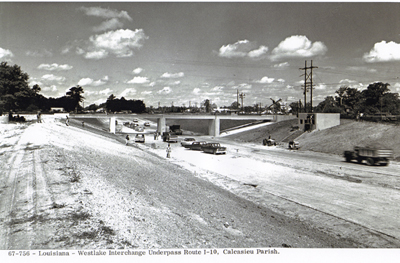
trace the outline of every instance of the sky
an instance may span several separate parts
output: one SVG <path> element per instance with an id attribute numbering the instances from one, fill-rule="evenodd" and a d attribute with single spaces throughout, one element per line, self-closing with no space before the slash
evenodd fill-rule
<path id="1" fill-rule="evenodd" d="M 313 106 L 333 95 L 342 85 L 363 90 L 370 84 L 378 81 L 390 84 L 390 92 L 400 92 L 400 3 L 354 2 L 168 2 L 0 2 L 0 60 L 12 65 L 16 64 L 29 75 L 29 87 L 38 84 L 41 88 L 41 94 L 47 97 L 61 97 L 72 87 L 79 85 L 84 89 L 84 106 L 103 103 L 112 94 L 118 98 L 143 100 L 146 106 L 199 106 L 206 98 L 220 107 L 230 105 L 237 100 L 237 91 L 244 94 L 243 106 L 258 104 L 269 106 L 273 100 L 281 99 L 288 104 L 299 100 L 303 101 L 304 67 L 313 65 Z M 310 91 L 306 99 L 310 102 Z"/>

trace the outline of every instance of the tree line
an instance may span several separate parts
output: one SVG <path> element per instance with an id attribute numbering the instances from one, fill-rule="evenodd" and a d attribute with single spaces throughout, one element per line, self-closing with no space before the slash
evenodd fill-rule
<path id="1" fill-rule="evenodd" d="M 29 75 L 21 70 L 18 65 L 11 66 L 4 62 L 0 62 L 0 114 L 12 111 L 16 112 L 21 111 L 27 111 L 31 112 L 40 111 L 48 111 L 53 107 L 62 107 L 65 111 L 70 112 L 74 111 L 79 112 L 83 110 L 81 104 L 85 99 L 83 96 L 84 91 L 82 87 L 78 85 L 70 88 L 65 95 L 57 98 L 47 98 L 40 94 L 41 89 L 39 85 L 35 84 L 31 89 L 28 84 Z M 321 113 L 340 113 L 342 117 L 353 118 L 357 118 L 361 114 L 368 115 L 381 114 L 383 113 L 395 115 L 400 115 L 400 103 L 399 94 L 390 92 L 390 83 L 376 82 L 369 85 L 365 90 L 359 91 L 358 89 L 345 86 L 340 87 L 335 93 L 335 96 L 328 96 L 316 106 L 312 108 L 312 112 Z M 128 111 L 136 113 L 141 113 L 146 111 L 146 106 L 142 100 L 126 100 L 123 96 L 119 99 L 111 95 L 106 102 L 98 106 L 93 104 L 86 108 L 89 110 L 96 110 L 101 107 L 105 107 L 107 111 L 115 112 Z M 308 102 L 305 108 L 300 101 L 291 103 L 288 108 L 283 107 L 280 103 L 275 101 L 271 106 L 261 108 L 258 104 L 251 106 L 242 107 L 243 112 L 264 112 L 267 110 L 273 113 L 289 113 L 296 114 L 300 112 L 311 112 L 311 106 Z M 200 104 L 206 112 L 210 112 L 217 106 L 207 99 Z M 171 106 L 171 112 L 183 112 L 188 108 L 184 107 L 177 107 Z M 237 109 L 241 106 L 238 102 L 233 102 L 232 105 L 224 108 Z"/>
<path id="2" fill-rule="evenodd" d="M 49 111 L 54 107 L 62 108 L 67 112 L 80 112 L 84 109 L 81 104 L 85 99 L 83 96 L 84 91 L 82 87 L 78 85 L 70 88 L 65 95 L 57 98 L 45 97 L 43 95 L 39 94 L 41 90 L 40 86 L 36 84 L 30 89 L 28 82 L 29 80 L 29 75 L 21 70 L 20 66 L 16 65 L 11 66 L 6 62 L 0 62 L 0 115 L 6 112 L 22 112 L 20 111 L 35 112 L 40 111 L 44 112 Z M 136 100 L 126 100 L 123 98 L 114 100 L 109 98 L 106 103 L 102 104 L 110 111 L 117 112 L 124 110 L 128 110 L 137 113 L 142 113 L 145 109 L 144 101 Z M 95 104 L 90 106 L 97 108 Z"/>

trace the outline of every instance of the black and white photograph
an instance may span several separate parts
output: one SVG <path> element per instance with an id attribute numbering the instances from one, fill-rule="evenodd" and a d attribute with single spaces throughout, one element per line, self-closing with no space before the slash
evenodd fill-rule
<path id="1" fill-rule="evenodd" d="M 389 256 L 400 257 L 400 2 L 14 2 L 0 2 L 0 261 L 11 262 L 54 259 L 63 261 L 101 259 L 131 262 L 137 260 L 224 261 L 256 259 L 261 262 L 280 262 L 292 255 L 297 262 L 325 262 L 375 262 Z"/>

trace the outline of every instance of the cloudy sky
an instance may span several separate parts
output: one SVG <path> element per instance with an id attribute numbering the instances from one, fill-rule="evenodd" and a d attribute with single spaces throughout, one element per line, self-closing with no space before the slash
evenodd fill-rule
<path id="1" fill-rule="evenodd" d="M 344 85 L 364 90 L 370 83 L 378 81 L 389 83 L 392 92 L 400 92 L 400 3 L 283 3 L 269 3 L 265 2 L 245 3 L 119 2 L 66 2 L 62 3 L 52 2 L 0 2 L 0 60 L 19 65 L 30 77 L 30 85 L 39 84 L 45 97 L 62 97 L 68 89 L 79 84 L 84 89 L 85 105 L 103 103 L 111 94 L 128 99 L 142 99 L 147 106 L 194 105 L 208 99 L 220 106 L 229 105 L 236 100 L 236 90 L 245 93 L 244 105 L 271 105 L 271 98 L 280 99 L 289 103 L 303 98 L 304 71 L 299 70 L 313 61 L 313 80 L 315 85 L 313 101 L 315 105 Z"/>

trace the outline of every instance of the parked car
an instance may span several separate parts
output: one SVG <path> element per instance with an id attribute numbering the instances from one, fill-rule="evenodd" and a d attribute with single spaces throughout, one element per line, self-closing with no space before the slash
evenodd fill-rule
<path id="1" fill-rule="evenodd" d="M 203 152 L 215 154 L 226 154 L 226 147 L 221 146 L 220 143 L 209 143 L 202 145 L 201 148 L 203 151 Z"/>
<path id="2" fill-rule="evenodd" d="M 148 126 L 146 127 L 150 126 L 150 123 L 149 122 L 145 122 L 144 125 L 144 126 Z"/>
<path id="3" fill-rule="evenodd" d="M 139 132 L 143 132 L 144 130 L 144 128 L 142 127 L 136 127 L 135 130 Z"/>
<path id="4" fill-rule="evenodd" d="M 189 147 L 192 143 L 196 141 L 195 138 L 186 138 L 182 141 L 181 142 L 181 146 L 186 147 L 184 148 L 189 148 Z"/>
<path id="5" fill-rule="evenodd" d="M 135 138 L 135 142 L 139 142 L 144 143 L 145 141 L 145 135 L 143 134 L 136 134 Z"/>
<path id="6" fill-rule="evenodd" d="M 134 121 L 132 122 L 136 122 L 140 121 L 136 118 L 132 120 Z"/>
<path id="7" fill-rule="evenodd" d="M 208 143 L 205 141 L 197 141 L 193 142 L 189 147 L 191 150 L 200 150 L 198 151 L 202 150 L 201 147 L 206 144 Z"/>

